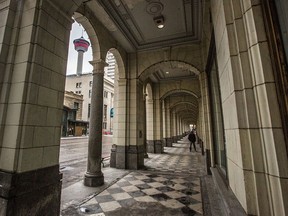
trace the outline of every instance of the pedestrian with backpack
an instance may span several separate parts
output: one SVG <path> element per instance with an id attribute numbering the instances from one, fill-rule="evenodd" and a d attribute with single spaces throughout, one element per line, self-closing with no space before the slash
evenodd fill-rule
<path id="1" fill-rule="evenodd" d="M 191 153 L 191 151 L 192 143 L 195 151 L 196 152 L 197 152 L 196 147 L 196 143 L 195 145 L 196 139 L 196 130 L 193 130 L 189 133 L 188 138 L 189 142 L 190 140 L 190 147 L 189 148 Z"/>

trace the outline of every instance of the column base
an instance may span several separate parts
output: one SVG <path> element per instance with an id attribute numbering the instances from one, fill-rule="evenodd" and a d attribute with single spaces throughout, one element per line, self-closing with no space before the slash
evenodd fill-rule
<path id="1" fill-rule="evenodd" d="M 163 143 L 163 147 L 167 147 L 167 138 L 163 138 L 162 143 Z"/>
<path id="2" fill-rule="evenodd" d="M 164 149 L 162 140 L 147 140 L 147 152 L 150 153 L 155 153 L 160 154 L 164 152 Z"/>
<path id="3" fill-rule="evenodd" d="M 136 169 L 134 170 L 140 169 L 144 167 L 144 146 L 115 146 L 111 152 L 110 161 L 110 167 L 112 167 L 120 169 Z"/>
<path id="4" fill-rule="evenodd" d="M 147 140 L 146 143 L 147 149 L 147 153 L 155 153 L 155 147 L 154 140 Z"/>
<path id="5" fill-rule="evenodd" d="M 168 137 L 170 138 L 166 138 L 166 146 L 168 147 L 172 147 L 173 139 L 174 138 Z"/>
<path id="6" fill-rule="evenodd" d="M 59 165 L 54 166 L 40 169 L 26 172 L 22 173 L 9 173 L 4 171 L 0 171 L 0 184 L 2 185 L 0 188 L 0 215 L 60 215 L 61 188 L 62 182 L 61 183 L 62 175 L 59 171 Z"/>
<path id="7" fill-rule="evenodd" d="M 210 153 L 211 153 L 210 149 L 206 149 L 206 165 L 207 175 L 212 175 L 212 173 L 210 169 L 212 164 L 211 161 L 211 157 Z"/>
<path id="8" fill-rule="evenodd" d="M 110 158 L 110 167 L 111 167 L 115 168 L 116 166 L 116 146 L 117 148 L 116 144 L 113 144 L 111 149 Z"/>
<path id="9" fill-rule="evenodd" d="M 104 177 L 102 171 L 99 175 L 95 175 L 87 173 L 85 174 L 84 179 L 84 185 L 89 187 L 93 187 L 102 186 L 104 183 Z"/>

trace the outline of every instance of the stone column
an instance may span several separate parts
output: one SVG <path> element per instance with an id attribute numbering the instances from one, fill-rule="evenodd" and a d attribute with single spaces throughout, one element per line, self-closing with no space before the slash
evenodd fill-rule
<path id="1" fill-rule="evenodd" d="M 177 115 L 177 137 L 179 141 L 181 134 L 181 133 L 180 130 L 181 132 L 180 126 L 180 122 L 181 120 L 179 115 Z"/>
<path id="2" fill-rule="evenodd" d="M 147 152 L 151 153 L 155 153 L 154 135 L 154 122 L 153 105 L 153 101 L 151 98 L 147 97 L 146 100 L 146 148 Z"/>
<path id="3" fill-rule="evenodd" d="M 171 119 L 170 106 L 170 102 L 169 100 L 165 100 L 166 102 L 166 108 L 165 106 L 166 110 L 166 135 L 167 137 L 166 142 L 166 146 L 170 147 L 172 146 L 172 142 L 171 127 Z"/>
<path id="4" fill-rule="evenodd" d="M 99 186 L 104 184 L 104 178 L 103 174 L 101 170 L 102 148 L 102 133 L 103 111 L 103 86 L 104 68 L 108 64 L 104 61 L 100 59 L 98 60 L 89 62 L 93 65 L 93 82 L 91 100 L 91 109 L 89 130 L 90 130 L 89 136 L 88 147 L 88 152 L 87 169 L 84 180 L 84 185 L 92 187 Z"/>
<path id="5" fill-rule="evenodd" d="M 178 116 L 176 112 L 174 110 L 175 114 L 174 129 L 174 133 L 175 139 L 174 137 L 174 142 L 177 143 L 178 137 Z"/>
<path id="6" fill-rule="evenodd" d="M 147 116 L 146 112 L 147 114 L 146 103 L 146 98 L 147 94 L 144 94 L 143 96 L 143 100 L 144 114 L 143 112 L 144 118 L 144 128 L 143 132 L 144 144 L 144 158 L 148 158 L 147 149 L 147 123 L 146 118 L 147 120 Z"/>
<path id="7" fill-rule="evenodd" d="M 183 120 L 181 117 L 180 122 L 180 127 L 181 139 L 184 135 L 183 122 Z"/>
<path id="8" fill-rule="evenodd" d="M 179 114 L 178 115 L 178 135 L 181 135 L 181 118 Z"/>
<path id="9" fill-rule="evenodd" d="M 163 142 L 162 129 L 162 124 L 161 118 L 162 114 L 161 110 L 162 104 L 160 100 L 158 95 L 157 95 L 154 101 L 154 113 L 155 117 L 154 121 L 155 125 L 154 130 L 155 131 L 154 136 L 155 149 L 155 153 L 162 153 L 164 150 L 162 142 Z M 158 89 L 157 89 L 158 91 L 160 90 Z"/>
<path id="10" fill-rule="evenodd" d="M 163 99 L 162 104 L 162 117 L 163 133 L 163 146 L 167 146 L 166 139 L 167 141 L 167 137 L 166 128 L 167 127 L 166 120 L 167 122 L 166 116 L 165 101 Z"/>
<path id="11" fill-rule="evenodd" d="M 173 110 L 171 114 L 171 129 L 172 141 L 173 143 L 176 142 L 176 114 L 174 110 Z"/>

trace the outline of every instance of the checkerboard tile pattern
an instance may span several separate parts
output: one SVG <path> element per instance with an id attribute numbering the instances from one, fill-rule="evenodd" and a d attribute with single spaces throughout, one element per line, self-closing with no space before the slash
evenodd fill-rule
<path id="1" fill-rule="evenodd" d="M 183 213 L 183 215 L 202 215 L 202 210 L 200 186 L 200 180 L 198 177 L 186 176 L 185 177 L 176 175 L 154 174 L 150 172 L 132 172 L 87 202 L 80 207 L 89 209 L 89 215 L 104 215 L 117 209 L 123 207 L 128 207 L 138 202 L 151 202 L 149 203 L 157 202 L 167 208 L 180 209 Z"/>
<path id="2" fill-rule="evenodd" d="M 198 146 L 199 152 L 189 152 L 189 143 L 174 143 L 172 148 L 170 147 L 164 147 L 165 154 L 149 154 L 149 160 L 145 162 L 146 169 L 152 171 L 164 172 L 183 173 L 201 176 L 205 174 L 204 163 L 204 159 L 201 155 L 199 147 Z"/>
<path id="3" fill-rule="evenodd" d="M 149 159 L 145 160 L 146 171 L 135 171 L 130 173 L 99 194 L 80 206 L 79 211 L 79 215 L 101 216 L 120 215 L 139 215 L 139 211 L 145 215 L 150 215 L 148 211 L 153 209 L 163 215 L 193 215 L 197 216 L 203 214 L 202 209 L 201 197 L 200 178 L 204 173 L 204 159 L 199 152 L 189 152 L 189 142 L 184 140 L 178 143 L 174 143 L 172 147 L 165 147 L 165 154 L 149 154 Z M 138 208 L 138 214 L 133 214 L 128 210 Z M 80 208 L 88 210 L 86 213 L 81 213 Z M 169 209 L 172 211 L 161 212 L 165 210 Z M 154 215 L 159 213 L 151 212 Z"/>

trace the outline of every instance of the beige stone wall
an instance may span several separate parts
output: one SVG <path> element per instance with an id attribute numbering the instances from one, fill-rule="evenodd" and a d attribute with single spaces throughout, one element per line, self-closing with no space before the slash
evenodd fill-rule
<path id="1" fill-rule="evenodd" d="M 158 85 L 156 85 L 154 89 L 154 101 L 153 99 L 154 105 L 153 110 L 155 119 L 154 120 L 154 140 L 162 140 L 163 138 L 163 132 L 162 109 L 160 97 L 160 86 Z"/>
<path id="2" fill-rule="evenodd" d="M 58 164 L 59 157 L 60 129 L 63 105 L 65 74 L 64 76 L 68 49 L 68 41 L 71 24 L 71 18 L 62 13 L 48 1 L 23 1 L 19 2 L 11 1 L 4 1 L 0 6 L 5 8 L 0 10 L 1 24 L 1 31 L 5 30 L 4 37 L 4 41 L 1 40 L 1 66 L 5 70 L 1 70 L 1 74 L 6 74 L 1 80 L 1 129 L 0 169 L 15 172 L 23 172 L 51 166 Z"/>
<path id="3" fill-rule="evenodd" d="M 275 87 L 266 35 L 263 22 L 261 5 L 260 1 L 222 1 L 212 0 L 211 5 L 216 44 L 219 74 L 221 90 L 227 153 L 229 185 L 248 214 L 263 215 L 287 215 L 287 198 L 282 193 L 282 189 L 288 187 L 287 176 L 288 172 L 287 157 Z"/>

